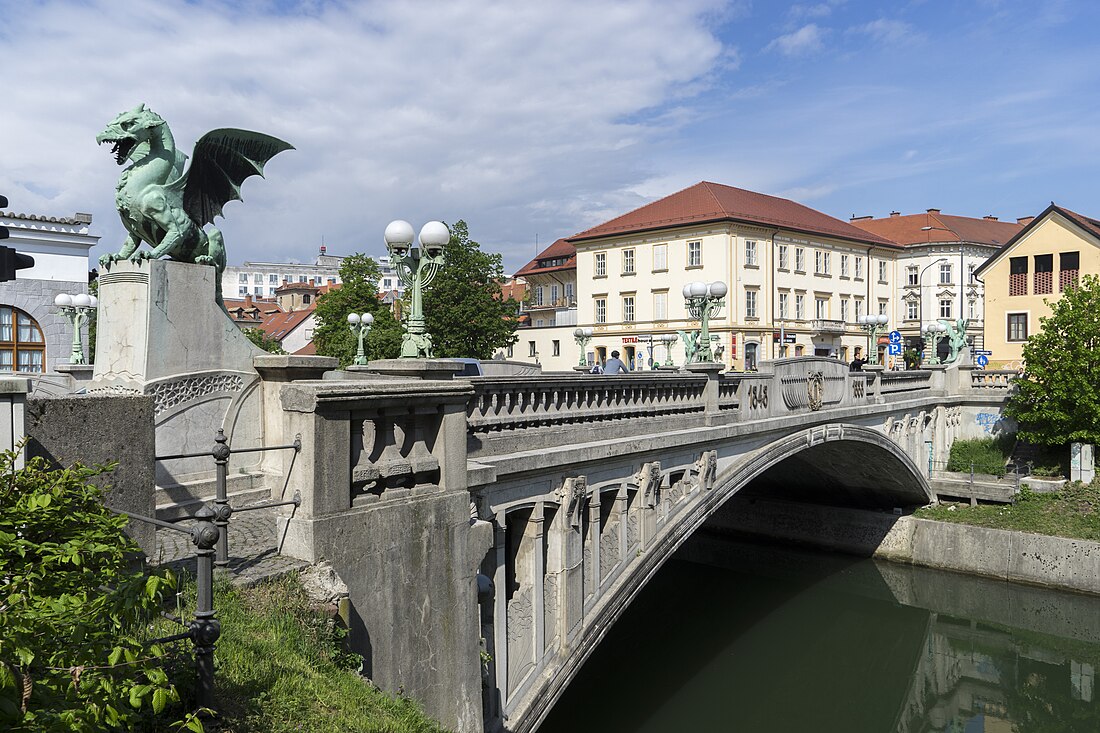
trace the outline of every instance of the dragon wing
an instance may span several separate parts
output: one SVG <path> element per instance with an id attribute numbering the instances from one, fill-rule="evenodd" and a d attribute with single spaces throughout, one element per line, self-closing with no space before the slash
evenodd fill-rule
<path id="1" fill-rule="evenodd" d="M 241 200 L 240 189 L 245 179 L 253 175 L 263 175 L 264 165 L 279 152 L 294 149 L 289 143 L 261 133 L 237 129 L 225 128 L 210 131 L 201 137 L 195 146 L 190 167 L 185 175 L 175 182 L 177 186 L 182 184 L 184 208 L 192 219 L 201 226 L 213 222 L 214 217 L 223 215 L 223 205 L 232 200 Z"/>

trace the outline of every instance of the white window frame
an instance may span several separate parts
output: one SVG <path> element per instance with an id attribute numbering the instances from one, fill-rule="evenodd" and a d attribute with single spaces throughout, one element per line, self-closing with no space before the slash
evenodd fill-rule
<path id="1" fill-rule="evenodd" d="M 622 275 L 631 275 L 636 273 L 636 267 L 635 248 L 628 248 L 623 250 L 622 251 Z"/>
<path id="2" fill-rule="evenodd" d="M 917 300 L 906 301 L 906 320 L 911 321 L 917 321 L 919 305 Z"/>
<path id="3" fill-rule="evenodd" d="M 844 278 L 849 277 L 849 256 L 846 254 L 840 254 L 840 263 L 841 269 L 840 276 Z"/>
<path id="4" fill-rule="evenodd" d="M 596 252 L 594 255 L 594 277 L 606 277 L 607 272 L 606 267 L 607 252 Z"/>
<path id="5" fill-rule="evenodd" d="M 757 306 L 758 304 L 758 291 L 751 289 L 745 290 L 745 315 L 746 319 L 754 319 L 758 318 Z"/>
<path id="6" fill-rule="evenodd" d="M 628 295 L 626 296 L 622 296 L 623 322 L 634 322 L 636 319 L 635 304 L 635 295 Z"/>
<path id="7" fill-rule="evenodd" d="M 805 272 L 805 249 L 801 247 L 795 247 L 795 272 Z"/>
<path id="8" fill-rule="evenodd" d="M 940 263 L 939 274 L 939 284 L 944 285 L 950 285 L 952 282 L 952 269 L 953 271 L 952 263 L 948 262 Z"/>
<path id="9" fill-rule="evenodd" d="M 701 256 L 701 240 L 693 240 L 687 242 L 687 267 L 702 267 Z"/>
<path id="10" fill-rule="evenodd" d="M 878 282 L 887 282 L 887 263 L 881 260 L 877 262 L 878 266 Z"/>
<path id="11" fill-rule="evenodd" d="M 665 291 L 653 293 L 654 311 L 654 320 L 659 321 L 667 320 L 668 316 L 668 311 L 667 307 L 668 299 L 668 293 Z"/>
<path id="12" fill-rule="evenodd" d="M 758 266 L 757 257 L 757 240 L 746 240 L 745 245 L 745 264 L 748 266 Z"/>
<path id="13" fill-rule="evenodd" d="M 779 318 L 785 320 L 789 318 L 789 294 L 782 291 L 779 295 Z"/>
<path id="14" fill-rule="evenodd" d="M 856 256 L 854 259 L 854 278 L 858 280 L 863 279 L 863 256 Z"/>
<path id="15" fill-rule="evenodd" d="M 815 297 L 815 318 L 818 320 L 826 320 L 828 317 L 828 298 L 820 297 Z"/>
<path id="16" fill-rule="evenodd" d="M 789 270 L 789 249 L 787 244 L 780 244 L 778 247 L 778 268 L 782 270 Z"/>
<path id="17" fill-rule="evenodd" d="M 594 323 L 607 323 L 607 302 L 605 297 L 603 297 L 594 299 Z"/>
<path id="18" fill-rule="evenodd" d="M 795 298 L 795 320 L 805 320 L 805 294 L 800 293 L 796 293 Z"/>
<path id="19" fill-rule="evenodd" d="M 954 300 L 953 298 L 941 298 L 939 301 L 939 317 L 943 319 L 952 319 L 953 304 Z"/>
<path id="20" fill-rule="evenodd" d="M 653 246 L 653 264 L 652 268 L 655 272 L 667 270 L 667 244 L 658 244 Z"/>
<path id="21" fill-rule="evenodd" d="M 906 285 L 911 286 L 917 286 L 919 283 L 918 279 L 919 277 L 919 269 L 917 265 L 912 265 L 906 267 L 907 279 Z"/>

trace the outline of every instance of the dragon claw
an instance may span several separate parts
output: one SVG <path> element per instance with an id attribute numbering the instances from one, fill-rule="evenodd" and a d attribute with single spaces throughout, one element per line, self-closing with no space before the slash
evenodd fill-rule
<path id="1" fill-rule="evenodd" d="M 215 261 L 214 258 L 208 255 L 199 255 L 194 258 L 194 262 L 198 264 L 204 264 L 215 265 Z"/>

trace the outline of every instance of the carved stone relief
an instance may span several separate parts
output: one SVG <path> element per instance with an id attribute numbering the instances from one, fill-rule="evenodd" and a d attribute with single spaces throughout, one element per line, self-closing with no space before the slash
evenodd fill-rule
<path id="1" fill-rule="evenodd" d="M 581 519 L 587 498 L 587 481 L 585 476 L 578 476 L 565 479 L 563 484 L 558 493 L 560 503 L 565 509 L 565 514 L 571 527 L 578 530 L 581 526 Z"/>

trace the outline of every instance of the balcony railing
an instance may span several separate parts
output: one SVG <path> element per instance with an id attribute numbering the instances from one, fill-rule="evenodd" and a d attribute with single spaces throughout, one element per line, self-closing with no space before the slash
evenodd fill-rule
<path id="1" fill-rule="evenodd" d="M 811 322 L 811 330 L 816 333 L 842 334 L 846 332 L 846 326 L 845 322 L 841 320 L 821 319 L 816 319 Z"/>

